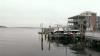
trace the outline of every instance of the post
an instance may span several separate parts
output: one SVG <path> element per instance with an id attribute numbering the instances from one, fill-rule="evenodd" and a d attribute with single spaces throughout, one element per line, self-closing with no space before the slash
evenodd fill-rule
<path id="1" fill-rule="evenodd" d="M 41 34 L 41 49 L 43 52 L 43 34 Z"/>
<path id="2" fill-rule="evenodd" d="M 43 27 L 43 22 L 42 24 L 41 22 L 40 27 L 42 30 L 41 32 L 43 33 L 44 32 Z"/>

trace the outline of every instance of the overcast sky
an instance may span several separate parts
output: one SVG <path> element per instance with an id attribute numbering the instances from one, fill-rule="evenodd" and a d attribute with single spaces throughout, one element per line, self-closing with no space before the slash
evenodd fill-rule
<path id="1" fill-rule="evenodd" d="M 45 25 L 46 26 L 50 24 L 65 24 L 63 25 L 67 24 L 67 18 L 71 16 L 73 16 L 85 11 L 91 11 L 99 13 L 97 14 L 100 15 L 100 8 L 99 3 L 100 5 L 100 0 L 0 0 L 0 25 L 11 26 L 16 26 L 14 27 L 19 26 L 39 26 L 40 23 L 44 23 Z"/>

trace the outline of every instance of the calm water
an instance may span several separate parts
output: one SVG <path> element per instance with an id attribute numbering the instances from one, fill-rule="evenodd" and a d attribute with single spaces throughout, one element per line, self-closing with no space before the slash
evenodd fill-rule
<path id="1" fill-rule="evenodd" d="M 76 47 L 74 43 L 74 45 L 65 45 L 57 41 L 49 41 L 45 38 L 43 37 L 42 39 L 40 34 L 39 36 L 38 33 L 40 30 L 41 29 L 27 28 L 0 28 L 0 56 L 89 56 L 90 53 L 92 56 L 100 56 L 100 52 L 98 52 L 85 48 L 81 49 L 83 50 L 77 50 L 79 49 L 74 47 Z"/>

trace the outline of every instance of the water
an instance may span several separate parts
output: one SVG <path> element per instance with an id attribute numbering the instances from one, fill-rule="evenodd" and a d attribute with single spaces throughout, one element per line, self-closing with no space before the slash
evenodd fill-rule
<path id="1" fill-rule="evenodd" d="M 93 56 L 99 56 L 100 54 L 100 52 L 99 52 L 85 48 L 84 48 L 80 50 L 78 50 L 80 49 L 75 47 L 77 47 L 76 45 L 78 44 L 72 44 L 68 45 L 63 43 L 58 42 L 60 41 L 52 40 L 54 41 L 50 40 L 48 41 L 47 39 L 43 37 L 43 38 L 40 37 L 42 36 L 37 33 L 41 30 L 40 29 L 28 28 L 0 28 L 0 56 L 89 56 L 91 54 Z"/>

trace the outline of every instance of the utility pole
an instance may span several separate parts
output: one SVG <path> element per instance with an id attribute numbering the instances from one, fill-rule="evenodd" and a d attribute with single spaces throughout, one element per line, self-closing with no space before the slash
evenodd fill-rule
<path id="1" fill-rule="evenodd" d="M 43 32 L 43 23 L 42 24 L 41 22 L 40 27 L 42 30 L 42 34 Z"/>

